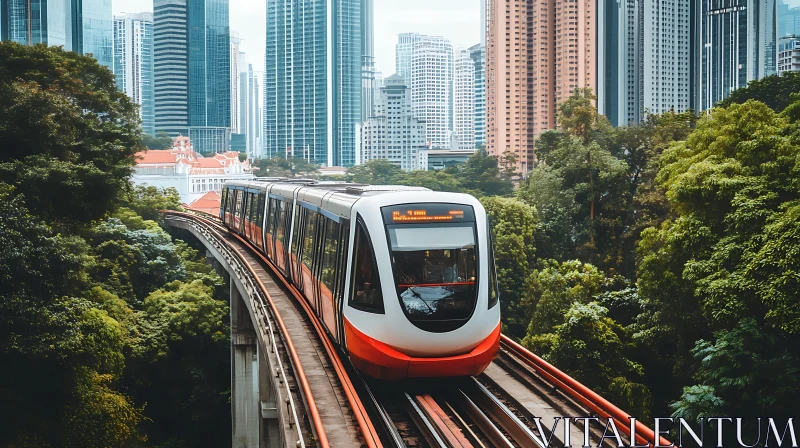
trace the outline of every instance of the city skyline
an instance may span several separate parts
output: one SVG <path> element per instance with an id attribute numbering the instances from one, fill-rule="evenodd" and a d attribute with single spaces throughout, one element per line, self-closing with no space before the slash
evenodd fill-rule
<path id="1" fill-rule="evenodd" d="M 398 34 L 410 32 L 431 35 L 440 35 L 449 39 L 455 47 L 468 48 L 480 42 L 482 33 L 480 7 L 482 0 L 437 0 L 433 2 L 426 0 L 410 0 L 402 2 L 393 2 L 389 0 L 374 0 L 374 35 L 375 69 L 386 77 L 395 73 L 395 46 Z M 257 72 L 263 71 L 264 63 L 264 44 L 263 37 L 266 32 L 266 2 L 252 2 L 252 0 L 230 0 L 230 29 L 240 34 L 242 41 L 240 50 L 248 54 L 249 61 Z M 113 0 L 113 14 L 127 13 L 152 12 L 153 0 Z"/>

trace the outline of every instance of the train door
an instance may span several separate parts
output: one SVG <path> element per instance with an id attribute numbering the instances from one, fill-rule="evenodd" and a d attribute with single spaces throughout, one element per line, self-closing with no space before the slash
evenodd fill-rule
<path id="1" fill-rule="evenodd" d="M 303 211 L 305 215 L 301 256 L 301 278 L 303 293 L 304 295 L 315 310 L 318 308 L 317 304 L 314 284 L 315 280 L 312 269 L 314 265 L 315 246 L 318 214 L 314 211 L 304 208 Z"/>
<path id="2" fill-rule="evenodd" d="M 294 221 L 292 226 L 291 237 L 290 264 L 290 280 L 301 289 L 300 262 L 300 253 L 302 240 L 303 220 L 304 212 L 306 209 L 298 205 L 292 209 L 294 210 L 293 217 Z"/>
<path id="3" fill-rule="evenodd" d="M 249 228 L 250 208 L 251 202 L 250 197 L 250 193 L 245 190 L 243 192 L 244 196 L 244 200 L 242 218 L 242 223 L 240 231 L 245 238 L 249 240 Z"/>
<path id="4" fill-rule="evenodd" d="M 266 220 L 266 228 L 265 232 L 266 236 L 265 246 L 267 257 L 274 262 L 274 245 L 275 223 L 275 216 L 277 200 L 269 196 L 268 203 L 268 210 Z"/>
<path id="5" fill-rule="evenodd" d="M 319 264 L 319 315 L 331 335 L 338 340 L 339 329 L 336 296 L 338 272 L 338 260 L 341 249 L 340 240 L 341 226 L 337 219 L 332 219 L 327 216 L 323 216 L 319 219 L 324 223 L 320 233 L 320 241 L 318 245 L 320 249 Z"/>
<path id="6" fill-rule="evenodd" d="M 218 215 L 220 219 L 224 224 L 225 222 L 225 216 L 226 204 L 228 195 L 228 191 L 227 187 L 223 187 L 220 205 L 219 215 Z"/>
<path id="7" fill-rule="evenodd" d="M 275 258 L 276 264 L 281 272 L 285 274 L 289 271 L 286 270 L 287 248 L 286 244 L 287 236 L 287 203 L 282 200 L 277 200 L 276 222 L 275 243 Z"/>
<path id="8" fill-rule="evenodd" d="M 258 205 L 254 217 L 254 236 L 256 247 L 261 249 L 263 245 L 263 222 L 264 214 L 265 196 L 264 192 L 259 192 L 257 196 L 257 203 Z"/>

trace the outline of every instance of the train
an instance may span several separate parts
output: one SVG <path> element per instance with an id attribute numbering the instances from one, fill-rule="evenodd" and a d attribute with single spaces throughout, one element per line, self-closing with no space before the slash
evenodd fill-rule
<path id="1" fill-rule="evenodd" d="M 373 185 L 323 181 L 263 178 L 253 181 L 229 181 L 224 184 L 219 216 L 229 230 L 238 234 L 264 255 L 287 280 L 302 294 L 331 338 L 349 358 L 354 367 L 368 376 L 389 381 L 417 378 L 472 376 L 481 374 L 497 355 L 501 334 L 499 296 L 489 222 L 485 209 L 475 197 L 465 194 L 433 191 L 420 187 Z"/>

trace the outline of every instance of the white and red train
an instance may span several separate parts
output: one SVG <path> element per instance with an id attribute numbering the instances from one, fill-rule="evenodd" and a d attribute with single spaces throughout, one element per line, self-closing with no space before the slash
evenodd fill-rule
<path id="1" fill-rule="evenodd" d="M 223 190 L 220 217 L 228 228 L 244 237 L 269 258 L 283 275 L 300 290 L 334 341 L 347 353 L 355 367 L 370 376 L 388 381 L 414 377 L 439 377 L 477 375 L 487 367 L 498 353 L 500 335 L 500 310 L 491 241 L 486 212 L 478 200 L 469 195 L 431 191 L 423 188 L 398 186 L 372 186 L 343 183 L 271 179 L 251 182 L 227 182 Z"/>

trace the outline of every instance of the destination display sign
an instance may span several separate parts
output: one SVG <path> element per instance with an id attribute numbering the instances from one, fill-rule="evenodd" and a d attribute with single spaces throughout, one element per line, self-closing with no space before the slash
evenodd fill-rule
<path id="1" fill-rule="evenodd" d="M 426 203 L 411 204 L 383 207 L 382 211 L 385 224 L 443 223 L 450 222 L 470 222 L 474 221 L 474 213 L 471 206 L 456 204 Z"/>

